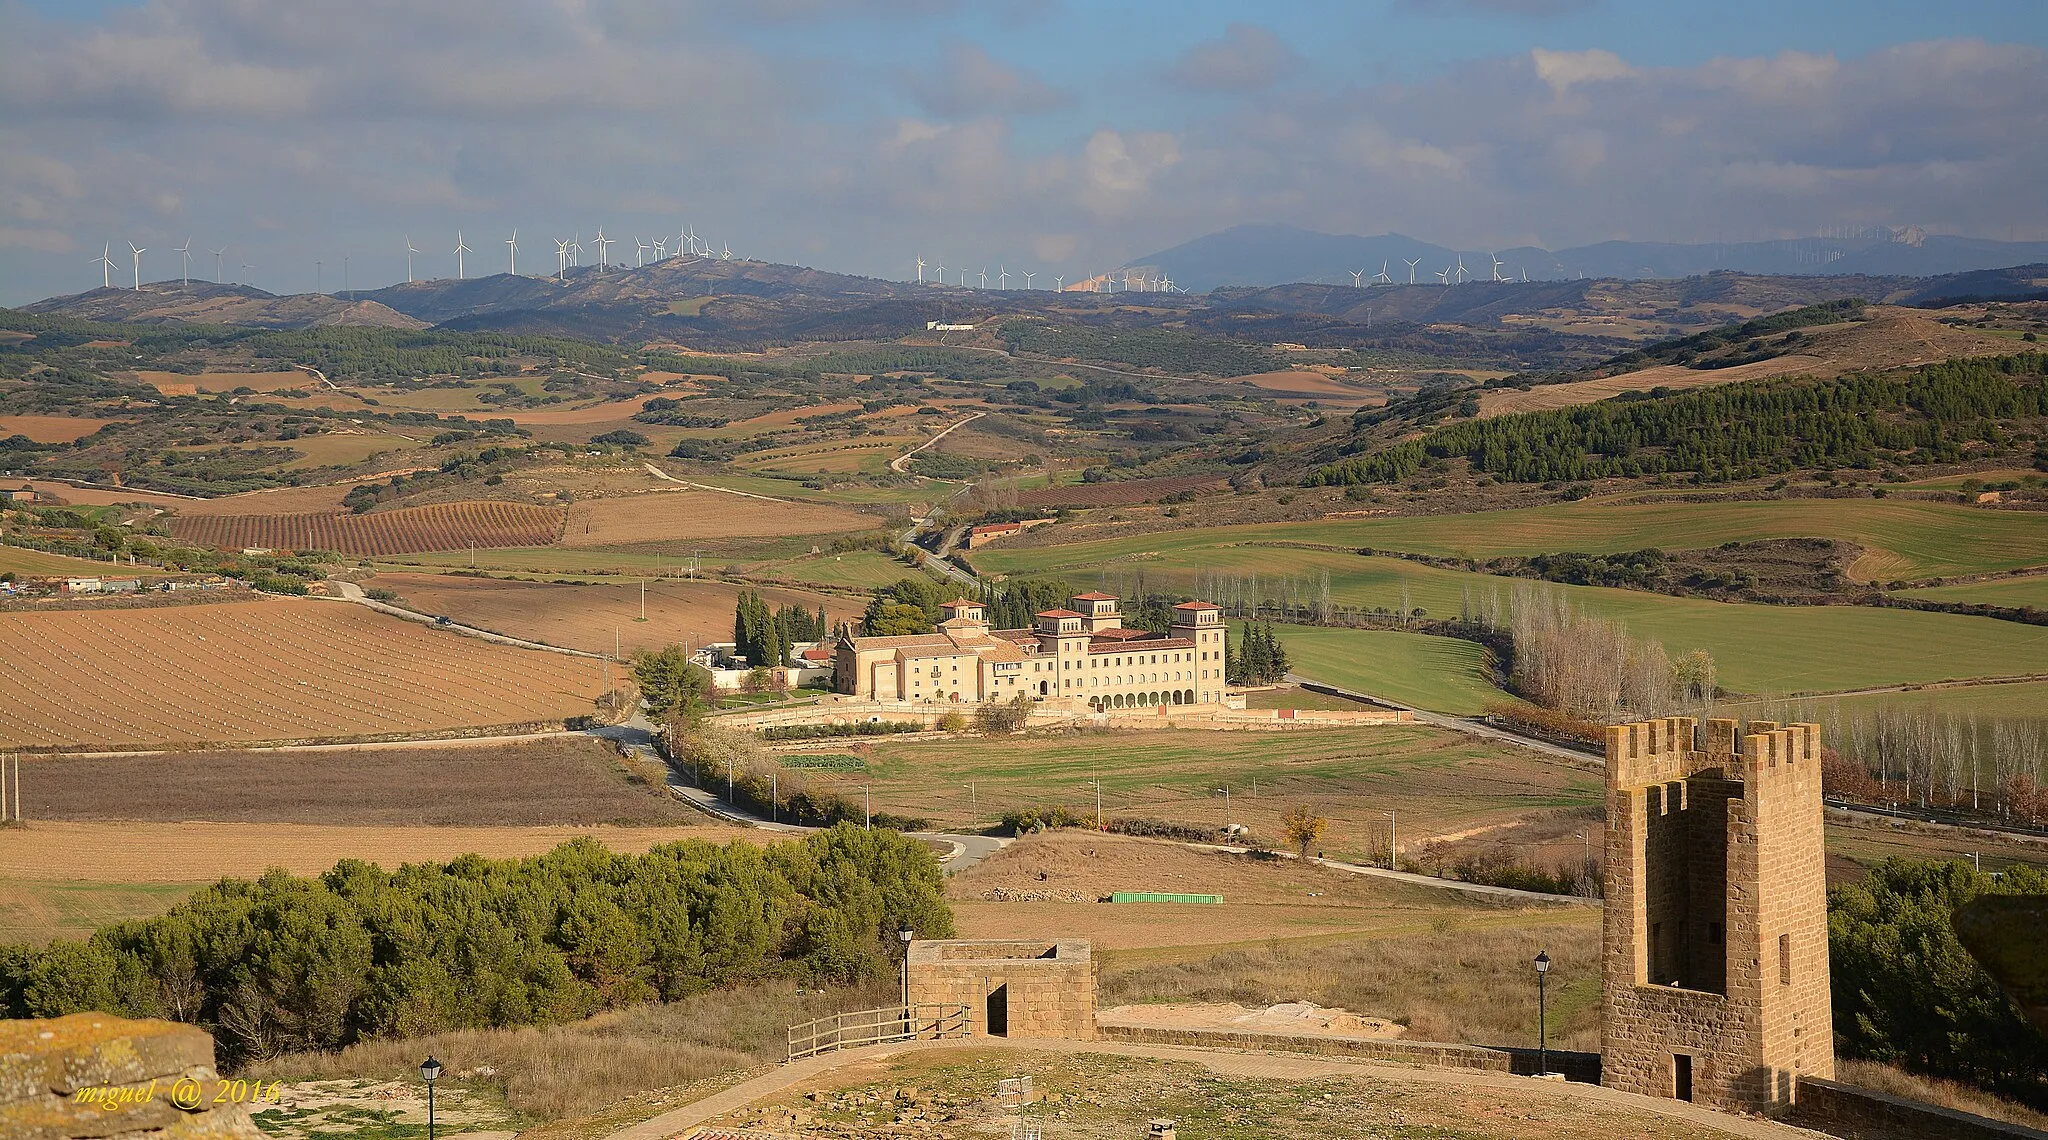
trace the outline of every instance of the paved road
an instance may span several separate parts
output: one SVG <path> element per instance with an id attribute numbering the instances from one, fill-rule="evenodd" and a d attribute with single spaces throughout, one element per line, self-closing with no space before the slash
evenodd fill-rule
<path id="1" fill-rule="evenodd" d="M 1360 692 L 1290 672 L 1285 679 L 1351 699 L 1411 712 L 1417 720 L 1435 726 L 1516 745 L 1541 753 L 1551 758 L 1567 761 L 1578 767 L 1598 767 L 1604 764 L 1603 758 L 1592 753 L 1525 736 L 1479 721 L 1435 713 L 1382 696 Z"/>
<path id="2" fill-rule="evenodd" d="M 1817 1133 L 1761 1119 L 1716 1112 L 1690 1103 L 1629 1093 L 1600 1086 L 1475 1070 L 1424 1068 L 1360 1060 L 1275 1052 L 1259 1052 L 1116 1042 L 978 1037 L 967 1041 L 915 1042 L 857 1048 L 791 1062 L 698 1101 L 612 1133 L 608 1140 L 666 1140 L 699 1124 L 773 1096 L 797 1084 L 848 1066 L 915 1052 L 951 1049 L 1010 1049 L 1057 1053 L 1104 1055 L 1199 1064 L 1220 1075 L 1294 1082 L 1341 1076 L 1365 1076 L 1392 1082 L 1520 1092 L 1587 1107 L 1650 1114 L 1749 1140 L 1811 1140 Z"/>

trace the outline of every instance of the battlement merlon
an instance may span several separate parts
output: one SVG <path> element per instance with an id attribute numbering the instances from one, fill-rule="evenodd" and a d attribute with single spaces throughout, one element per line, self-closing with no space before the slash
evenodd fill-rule
<path id="1" fill-rule="evenodd" d="M 1819 725 L 1811 723 L 1794 723 L 1781 728 L 1770 722 L 1753 722 L 1743 740 L 1738 773 L 1753 800 L 1758 791 L 1766 787 L 1808 791 L 1817 804 L 1821 793 L 1821 741 Z"/>
<path id="2" fill-rule="evenodd" d="M 1682 779 L 1693 773 L 1695 719 L 1688 717 L 1668 717 L 1655 720 L 1608 726 L 1606 730 L 1606 781 L 1610 788 L 1633 787 Z"/>

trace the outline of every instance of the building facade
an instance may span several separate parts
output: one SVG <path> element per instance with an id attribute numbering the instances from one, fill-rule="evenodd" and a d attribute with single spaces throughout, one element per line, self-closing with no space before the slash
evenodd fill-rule
<path id="1" fill-rule="evenodd" d="M 1607 843 L 1604 877 L 1602 1084 L 1647 1095 L 1692 1100 L 1723 1110 L 1761 1112 L 1782 1108 L 1794 1100 L 1799 1077 L 1834 1077 L 1819 730 L 1816 725 L 1751 722 L 1740 732 L 1735 720 L 1709 720 L 1697 739 L 1694 719 L 1677 717 L 1607 728 Z"/>
<path id="2" fill-rule="evenodd" d="M 982 604 L 962 599 L 946 604 L 945 619 L 932 634 L 885 637 L 842 637 L 837 648 L 835 685 L 840 692 L 874 700 L 969 704 L 1010 700 L 1020 695 L 1035 699 L 1071 698 L 1101 709 L 1221 703 L 1225 684 L 1226 628 L 1220 607 L 1198 601 L 1177 605 L 1168 634 L 1124 628 L 1118 598 L 1092 592 L 1071 598 L 1072 608 L 1040 612 L 1031 628 L 989 629 Z"/>

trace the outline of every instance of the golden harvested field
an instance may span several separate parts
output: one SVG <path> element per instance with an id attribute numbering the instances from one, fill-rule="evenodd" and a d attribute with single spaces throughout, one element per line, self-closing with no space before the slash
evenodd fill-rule
<path id="1" fill-rule="evenodd" d="M 307 372 L 294 370 L 253 373 L 202 373 L 197 375 L 165 371 L 137 370 L 135 377 L 166 395 L 193 395 L 203 392 L 230 392 L 242 386 L 263 393 L 302 388 L 309 390 L 326 387 L 316 377 Z"/>
<path id="2" fill-rule="evenodd" d="M 46 415 L 19 415 L 15 416 L 0 416 L 0 439 L 21 435 L 37 443 L 68 443 L 94 433 L 109 423 L 122 422 L 118 420 Z"/>
<path id="3" fill-rule="evenodd" d="M 1286 370 L 1235 377 L 1236 382 L 1248 384 L 1287 398 L 1300 398 L 1351 405 L 1382 402 L 1382 396 L 1359 385 L 1345 383 L 1321 372 L 1302 370 Z"/>
<path id="4" fill-rule="evenodd" d="M 640 622 L 641 590 L 638 581 L 573 585 L 446 576 L 433 574 L 380 572 L 368 585 L 393 590 L 409 608 L 511 636 L 593 652 L 611 653 L 616 632 L 623 650 L 654 649 L 693 640 L 698 644 L 729 638 L 739 587 L 724 583 L 657 578 L 646 582 L 646 622 Z M 771 608 L 793 603 L 813 612 L 823 604 L 831 621 L 858 620 L 865 603 L 859 599 L 772 588 L 759 591 Z"/>
<path id="5" fill-rule="evenodd" d="M 559 509 L 493 500 L 482 500 L 409 507 L 360 515 L 322 512 L 295 514 L 181 516 L 172 520 L 172 534 L 181 540 L 229 550 L 256 548 L 295 550 L 328 550 L 351 556 L 371 556 L 453 549 L 540 546 L 552 544 L 561 533 L 563 514 Z"/>
<path id="6" fill-rule="evenodd" d="M 1621 375 L 1562 384 L 1538 386 L 1527 392 L 1506 388 L 1488 391 L 1480 396 L 1480 417 L 1546 410 L 1596 402 L 1630 391 L 1647 392 L 1660 387 L 1676 391 L 1778 376 L 1812 374 L 1823 369 L 1826 363 L 1816 356 L 1790 355 L 1722 369 L 1697 369 L 1674 365 L 1661 365 Z"/>
<path id="7" fill-rule="evenodd" d="M 871 529 L 878 525 L 877 517 L 838 507 L 806 503 L 778 503 L 717 493 L 681 489 L 575 502 L 570 509 L 560 542 L 569 547 L 609 546 L 651 542 L 838 533 Z"/>
<path id="8" fill-rule="evenodd" d="M 9 663 L 8 683 L 0 689 L 0 746 L 34 748 L 288 741 L 392 733 L 414 733 L 553 720 L 589 712 L 604 680 L 599 662 L 503 646 L 378 615 L 364 607 L 334 602 L 266 600 L 168 608 L 0 614 L 0 660 Z"/>
<path id="9" fill-rule="evenodd" d="M 615 851 L 639 853 L 659 844 L 699 838 L 721 843 L 736 838 L 773 839 L 773 833 L 715 826 L 461 827 L 353 826 L 251 823 L 54 822 L 30 820 L 24 828 L 0 830 L 0 881 L 45 881 L 82 880 L 100 883 L 204 883 L 225 875 L 253 877 L 274 866 L 302 875 L 321 874 L 341 859 L 362 859 L 392 869 L 407 862 L 444 861 L 472 852 L 497 859 L 541 853 L 580 836 L 591 836 Z"/>
<path id="10" fill-rule="evenodd" d="M 619 401 L 609 401 L 580 407 L 532 409 L 494 409 L 489 412 L 490 418 L 508 418 L 523 426 L 565 426 L 628 421 L 655 395 L 650 394 Z"/>
<path id="11" fill-rule="evenodd" d="M 395 434 L 346 431 L 303 436 L 288 445 L 303 455 L 285 465 L 286 470 L 320 466 L 353 466 L 381 453 L 387 454 L 387 461 L 398 462 L 390 453 L 425 450 L 426 441 Z"/>

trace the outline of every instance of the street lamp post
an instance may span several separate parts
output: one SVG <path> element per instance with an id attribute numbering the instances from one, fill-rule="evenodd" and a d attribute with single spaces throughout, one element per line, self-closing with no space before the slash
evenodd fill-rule
<path id="1" fill-rule="evenodd" d="M 971 812 L 976 822 L 978 822 L 978 794 L 974 784 L 971 782 L 965 785 L 970 794 L 970 800 Z"/>
<path id="2" fill-rule="evenodd" d="M 442 1064 L 430 1054 L 420 1065 L 420 1072 L 427 1086 L 428 1096 L 428 1140 L 434 1140 L 436 1124 L 435 1119 L 435 1084 L 442 1072 Z"/>
<path id="3" fill-rule="evenodd" d="M 1546 1001 L 1545 982 L 1551 961 L 1546 951 L 1540 950 L 1533 962 L 1539 980 L 1539 1075 L 1548 1075 L 1547 1060 L 1547 1028 L 1545 1020 L 1545 1009 Z"/>
<path id="4" fill-rule="evenodd" d="M 903 1016 L 906 1034 L 911 1030 L 911 1016 L 909 991 L 908 958 L 911 943 L 914 937 L 914 931 L 907 923 L 899 924 L 897 934 L 903 950 L 902 971 L 902 994 Z"/>

